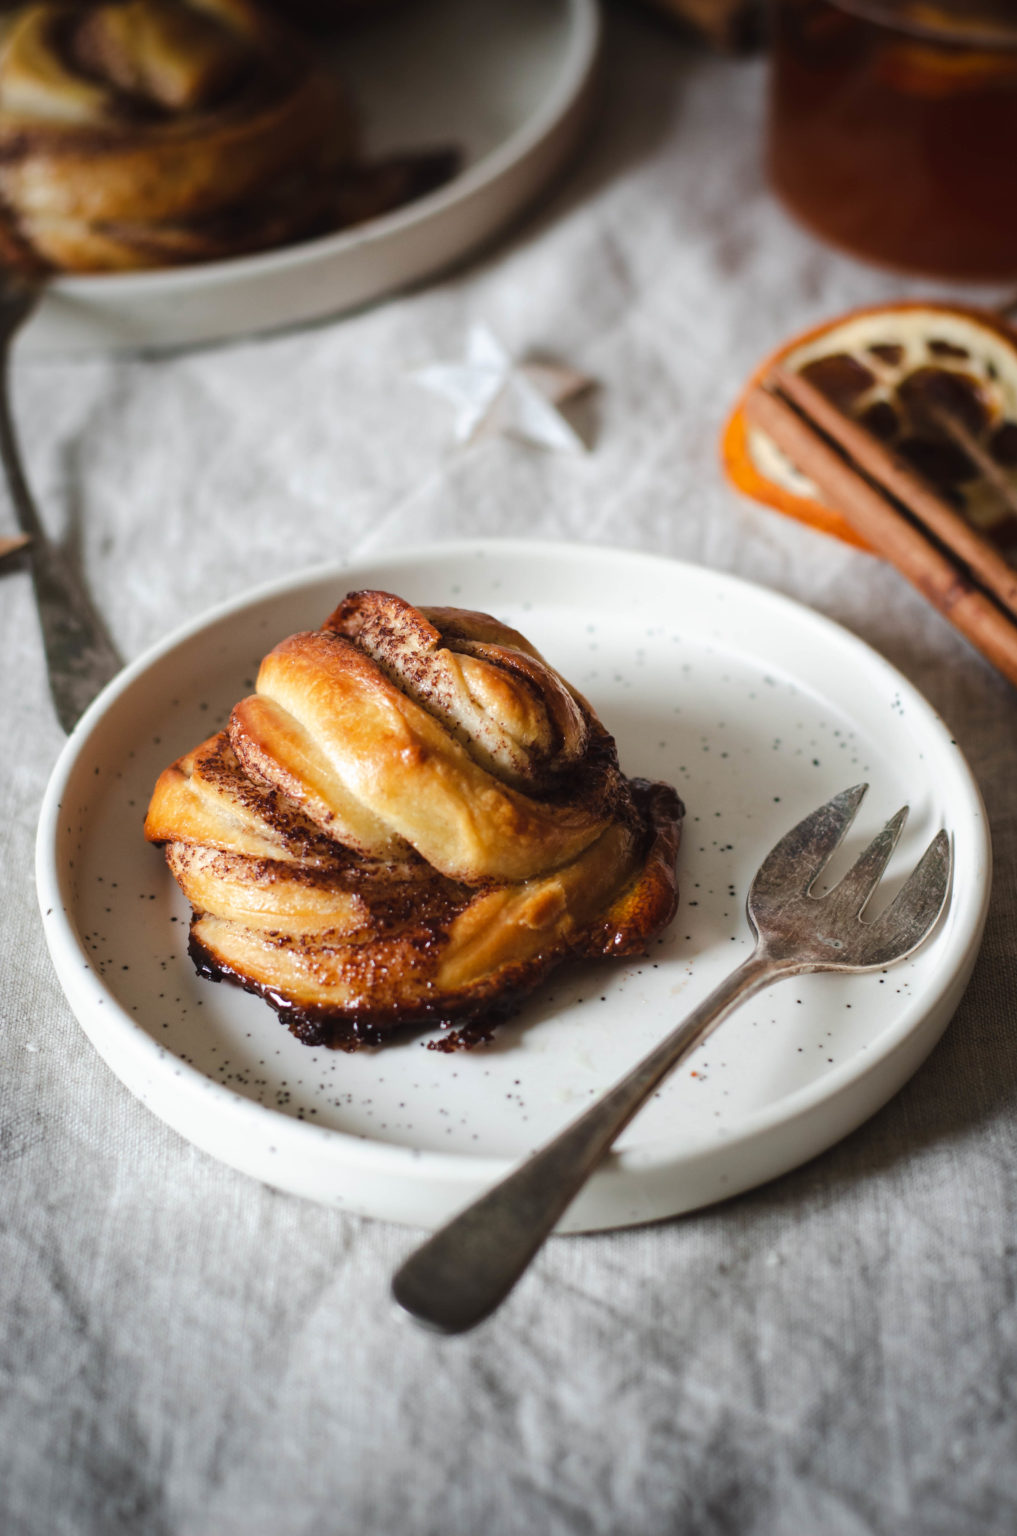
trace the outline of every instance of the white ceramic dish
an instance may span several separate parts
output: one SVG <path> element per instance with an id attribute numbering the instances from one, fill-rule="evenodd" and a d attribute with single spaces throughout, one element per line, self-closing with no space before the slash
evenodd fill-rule
<path id="1" fill-rule="evenodd" d="M 587 117 L 600 30 L 596 0 L 428 0 L 395 8 L 368 27 L 355 29 L 342 43 L 341 70 L 358 104 L 366 151 L 371 155 L 451 143 L 463 149 L 465 169 L 447 186 L 392 213 L 338 234 L 257 255 L 178 269 L 56 279 L 18 345 L 36 353 L 153 349 L 209 342 L 339 314 L 431 276 L 484 243 L 535 197 L 574 152 Z"/>
<path id="2" fill-rule="evenodd" d="M 38 834 L 38 889 L 53 961 L 74 1012 L 109 1066 L 154 1112 L 203 1149 L 265 1182 L 342 1208 L 426 1227 L 436 1225 L 558 1128 L 616 1077 L 745 955 L 751 942 L 742 904 L 752 873 L 777 836 L 835 791 L 864 779 L 873 786 L 842 856 L 844 863 L 905 799 L 913 816 L 886 880 L 892 892 L 940 824 L 954 834 L 955 884 L 949 908 L 933 937 L 914 958 L 880 976 L 815 976 L 781 984 L 740 1010 L 640 1115 L 563 1222 L 566 1230 L 621 1226 L 688 1210 L 758 1184 L 820 1152 L 880 1107 L 924 1059 L 953 1013 L 976 957 L 990 889 L 990 846 L 978 788 L 947 729 L 905 679 L 855 637 L 799 605 L 721 574 L 651 556 L 569 545 L 493 542 L 446 545 L 281 582 L 187 627 L 128 668 L 93 706 L 66 745 L 46 795 Z M 483 608 L 520 627 L 592 700 L 618 739 L 625 770 L 675 782 L 687 804 L 678 919 L 644 962 L 589 965 L 561 972 L 488 1047 L 449 1056 L 426 1051 L 419 1038 L 351 1056 L 299 1045 L 264 1003 L 234 988 L 198 980 L 185 953 L 187 910 L 157 851 L 143 843 L 141 825 L 152 783 L 163 766 L 211 732 L 252 684 L 259 658 L 279 637 L 320 622 L 345 590 L 375 584 L 417 600 Z"/>

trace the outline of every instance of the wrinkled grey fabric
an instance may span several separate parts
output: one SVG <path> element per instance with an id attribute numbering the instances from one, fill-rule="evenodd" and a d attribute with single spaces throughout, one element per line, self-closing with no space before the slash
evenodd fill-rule
<path id="1" fill-rule="evenodd" d="M 1014 1106 L 1017 1089 L 1017 718 L 1013 693 L 889 568 L 735 497 L 717 470 L 717 430 L 744 374 L 782 336 L 855 303 L 934 289 L 877 273 L 826 251 L 789 224 L 766 191 L 761 170 L 763 63 L 710 60 L 648 21 L 612 17 L 602 115 L 581 164 L 498 249 L 435 285 L 341 321 L 248 343 L 154 360 L 29 361 L 16 370 L 16 409 L 31 475 L 54 531 L 66 535 L 125 655 L 133 656 L 184 619 L 271 576 L 324 560 L 468 534 L 560 537 L 658 550 L 741 574 L 803 599 L 862 635 L 909 675 L 950 722 L 981 782 L 993 828 L 998 872 L 984 948 L 962 1008 L 928 1064 L 878 1116 L 816 1162 L 724 1206 L 641 1230 L 553 1240 L 501 1315 L 470 1337 L 438 1341 L 392 1316 L 386 1290 L 413 1234 L 281 1196 L 195 1152 L 122 1089 L 75 1024 L 44 951 L 31 874 L 34 822 L 61 736 L 49 707 L 29 583 L 23 571 L 0 578 L 4 932 L 0 1021 L 0 1523 L 4 1536 L 325 1536 L 335 1533 L 705 1536 L 996 1536 L 1017 1529 Z M 514 352 L 548 351 L 599 379 L 589 457 L 552 456 L 497 439 L 454 451 L 448 410 L 407 380 L 410 368 L 458 355 L 472 321 L 484 320 Z"/>

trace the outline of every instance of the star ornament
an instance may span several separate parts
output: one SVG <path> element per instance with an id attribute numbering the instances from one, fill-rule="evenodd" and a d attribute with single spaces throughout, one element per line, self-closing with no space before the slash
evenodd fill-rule
<path id="1" fill-rule="evenodd" d="M 569 368 L 546 362 L 515 362 L 494 334 L 485 325 L 475 325 L 468 334 L 465 360 L 457 363 L 435 363 L 418 370 L 412 376 L 425 388 L 451 401 L 457 410 L 454 431 L 456 442 L 468 445 L 488 436 L 503 435 L 552 451 L 587 452 L 587 445 L 559 408 L 593 387 L 594 380 Z"/>

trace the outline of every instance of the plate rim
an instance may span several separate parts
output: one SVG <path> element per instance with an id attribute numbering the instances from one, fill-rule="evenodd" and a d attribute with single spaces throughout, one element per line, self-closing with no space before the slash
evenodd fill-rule
<path id="1" fill-rule="evenodd" d="M 943 735 L 943 747 L 952 749 L 970 797 L 971 835 L 980 842 L 982 882 L 960 897 L 968 911 L 957 927 L 969 950 L 948 966 L 934 999 L 915 996 L 858 1065 L 858 1053 L 823 1076 L 747 1116 L 718 1143 L 661 1136 L 613 1154 L 621 1171 L 646 1176 L 674 1164 L 717 1152 L 718 1144 L 731 1154 L 779 1127 L 790 1127 L 864 1081 L 913 1041 L 951 989 L 965 983 L 977 956 L 991 894 L 992 850 L 986 811 L 974 773 L 945 721 L 909 679 L 868 643 L 841 624 L 795 599 L 739 575 L 649 551 L 602 544 L 523 538 L 447 540 L 306 568 L 258 585 L 187 620 L 144 651 L 108 684 L 81 718 L 56 759 L 40 808 L 35 854 L 37 892 L 47 942 L 60 985 L 79 1025 L 116 1075 L 121 1075 L 96 1036 L 118 1035 L 115 1044 L 160 1076 L 168 1062 L 176 1079 L 174 1092 L 201 1097 L 207 1112 L 209 1090 L 223 1113 L 262 1130 L 269 1126 L 296 1149 L 309 1142 L 332 1148 L 341 1165 L 380 1176 L 391 1174 L 415 1182 L 439 1178 L 447 1184 L 467 1186 L 494 1181 L 518 1160 L 510 1157 L 415 1148 L 301 1120 L 235 1092 L 166 1049 L 126 1011 L 98 973 L 69 916 L 68 870 L 58 868 L 55 857 L 61 799 L 82 753 L 105 715 L 149 670 L 206 629 L 300 589 L 349 578 L 350 572 L 491 555 L 616 564 L 620 562 L 704 579 L 729 592 L 747 594 L 818 630 L 881 670 L 903 698 Z M 106 995 L 103 1022 L 83 1018 L 74 998 L 80 994 L 84 975 Z"/>
<path id="2" fill-rule="evenodd" d="M 96 299 L 133 301 L 170 295 L 204 285 L 212 289 L 235 282 L 299 269 L 406 232 L 485 190 L 534 150 L 568 112 L 591 78 L 602 40 L 603 26 L 598 0 L 563 0 L 567 13 L 567 44 L 561 69 L 545 99 L 529 117 L 500 142 L 441 187 L 385 214 L 347 229 L 253 253 L 204 262 L 135 271 L 62 274 L 53 277 L 50 287 L 56 297 L 78 300 Z"/>

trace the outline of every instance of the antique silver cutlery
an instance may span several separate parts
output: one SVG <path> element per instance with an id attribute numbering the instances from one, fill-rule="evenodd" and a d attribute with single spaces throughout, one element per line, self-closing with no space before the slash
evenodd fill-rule
<path id="1" fill-rule="evenodd" d="M 18 330 L 34 309 L 41 291 L 39 282 L 0 270 L 0 455 L 19 526 L 30 541 L 28 550 L 53 702 L 61 724 L 68 733 L 99 690 L 122 668 L 122 662 L 80 578 L 67 557 L 47 536 L 25 475 L 13 425 L 9 396 L 9 365 L 11 345 Z"/>
<path id="2" fill-rule="evenodd" d="M 870 923 L 862 918 L 905 824 L 907 806 L 896 813 L 832 890 L 817 897 L 812 889 L 853 821 L 867 785 L 845 789 L 787 833 L 762 862 L 747 896 L 747 913 L 757 941 L 751 955 L 670 1034 L 608 1092 L 546 1146 L 426 1241 L 401 1267 L 392 1283 L 396 1301 L 421 1323 L 450 1334 L 474 1327 L 500 1304 L 622 1130 L 668 1074 L 741 1002 L 777 980 L 805 973 L 832 970 L 848 972 L 881 969 L 911 954 L 932 930 L 946 901 L 951 879 L 951 849 L 947 832 L 939 830 L 895 899 Z"/>

